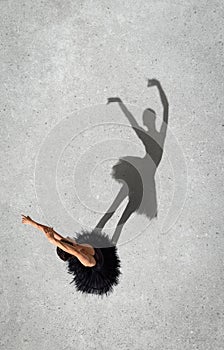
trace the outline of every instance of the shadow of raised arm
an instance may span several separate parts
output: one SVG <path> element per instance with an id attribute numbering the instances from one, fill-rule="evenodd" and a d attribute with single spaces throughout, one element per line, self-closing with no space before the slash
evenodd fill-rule
<path id="1" fill-rule="evenodd" d="M 142 132 L 145 133 L 145 130 L 138 124 L 136 120 L 132 114 L 125 105 L 119 97 L 111 97 L 113 98 L 108 98 L 108 104 L 113 102 L 117 102 L 122 111 L 129 121 L 134 131 L 135 131 L 137 135 L 141 140 L 144 143 L 142 139 Z"/>
<path id="2" fill-rule="evenodd" d="M 165 138 L 167 129 L 169 113 L 169 105 L 168 100 L 164 91 L 159 81 L 155 79 L 149 79 L 148 82 L 148 87 L 155 86 L 157 87 L 159 92 L 161 101 L 163 106 L 163 120 L 160 130 L 161 137 L 162 135 L 165 140 Z"/>

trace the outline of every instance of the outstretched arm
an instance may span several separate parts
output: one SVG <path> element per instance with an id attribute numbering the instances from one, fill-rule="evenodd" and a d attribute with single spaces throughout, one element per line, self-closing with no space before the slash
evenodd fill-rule
<path id="1" fill-rule="evenodd" d="M 81 263 L 85 266 L 87 267 L 91 267 L 95 265 L 96 264 L 96 260 L 94 258 L 91 254 L 87 252 L 86 248 L 84 248 L 80 245 L 78 244 L 74 246 L 75 245 L 71 245 L 63 241 L 63 242 L 58 240 L 54 238 L 50 238 L 49 241 L 54 245 L 65 251 L 70 254 L 78 258 Z"/>
<path id="2" fill-rule="evenodd" d="M 155 86 L 157 87 L 160 95 L 161 100 L 163 107 L 163 121 L 160 132 L 166 132 L 168 121 L 169 109 L 169 105 L 168 100 L 162 87 L 159 81 L 155 79 L 149 79 L 148 82 L 148 87 Z"/>
<path id="3" fill-rule="evenodd" d="M 77 244 L 73 239 L 72 242 L 72 246 L 71 244 L 71 240 L 68 239 L 60 235 L 56 232 L 54 231 L 52 227 L 49 227 L 38 223 L 33 220 L 28 216 L 22 215 L 22 223 L 24 224 L 28 224 L 36 228 L 45 233 L 46 236 L 49 241 L 49 242 L 65 251 L 70 254 L 76 256 L 84 266 L 93 267 L 96 263 L 96 262 L 89 248 L 82 245 Z M 62 241 L 63 238 L 63 243 Z"/>
<path id="4" fill-rule="evenodd" d="M 22 215 L 22 223 L 31 225 L 32 226 L 36 228 L 44 233 L 45 233 L 46 237 L 54 237 L 54 238 L 59 240 L 64 239 L 66 240 L 66 238 L 65 238 L 59 234 L 55 231 L 54 231 L 53 227 L 49 227 L 36 222 L 37 221 L 32 220 L 29 216 Z"/>

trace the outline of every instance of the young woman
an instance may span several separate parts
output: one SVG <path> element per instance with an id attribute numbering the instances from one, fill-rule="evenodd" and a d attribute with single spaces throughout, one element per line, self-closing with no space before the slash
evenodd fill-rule
<path id="1" fill-rule="evenodd" d="M 119 283 L 120 267 L 120 260 L 117 254 L 117 248 L 112 243 L 108 236 L 95 230 L 91 232 L 85 231 L 76 234 L 76 239 L 66 238 L 61 235 L 54 230 L 53 227 L 49 227 L 36 222 L 28 216 L 22 215 L 22 223 L 30 225 L 44 233 L 50 243 L 51 243 L 57 247 L 56 251 L 58 255 L 62 260 L 67 262 L 68 273 L 73 274 L 74 278 L 71 282 L 75 284 L 77 290 L 83 293 L 87 293 L 101 295 L 105 294 L 108 295 L 113 291 L 113 287 Z"/>

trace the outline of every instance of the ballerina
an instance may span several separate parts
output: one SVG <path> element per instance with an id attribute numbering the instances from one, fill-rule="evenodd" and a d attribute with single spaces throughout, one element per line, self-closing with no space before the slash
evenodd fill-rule
<path id="1" fill-rule="evenodd" d="M 155 178 L 155 174 L 163 155 L 163 148 L 167 131 L 168 117 L 168 112 L 169 106 L 167 98 L 159 81 L 155 79 L 148 79 L 148 87 L 157 86 L 163 107 L 163 119 L 160 131 L 157 131 L 155 126 L 156 116 L 155 111 L 149 108 L 144 111 L 143 116 L 143 122 L 146 127 L 146 130 L 139 125 L 131 113 L 119 97 L 109 98 L 108 103 L 117 102 L 119 106 L 129 121 L 133 129 L 144 145 L 146 153 L 143 158 L 130 156 L 120 158 L 118 162 L 112 167 L 112 177 L 117 181 L 122 184 L 122 186 L 111 206 L 103 216 L 96 226 L 97 230 L 102 230 L 105 225 L 115 212 L 123 200 L 128 196 L 128 203 L 119 221 L 114 233 L 112 240 L 114 244 L 117 244 L 122 228 L 132 214 L 135 212 L 146 215 L 150 219 L 157 217 L 157 204 Z"/>
<path id="2" fill-rule="evenodd" d="M 75 239 L 68 237 L 64 237 L 55 231 L 52 227 L 46 226 L 36 222 L 28 216 L 22 215 L 22 223 L 30 225 L 44 233 L 50 243 L 57 247 L 56 251 L 61 260 L 67 261 L 68 273 L 73 275 L 73 280 L 69 283 L 74 283 L 78 292 L 100 295 L 108 295 L 113 291 L 113 287 L 119 283 L 119 277 L 121 273 L 120 268 L 120 260 L 117 253 L 117 247 L 112 245 L 110 238 L 105 234 L 100 234 L 95 229 L 91 232 L 82 230 L 82 233 L 77 233 Z"/>
<path id="3" fill-rule="evenodd" d="M 98 223 L 95 229 L 91 231 L 82 230 L 82 233 L 76 233 L 76 238 L 64 237 L 58 233 L 51 227 L 40 224 L 33 220 L 28 216 L 22 215 L 22 223 L 30 225 L 44 233 L 50 243 L 56 246 L 56 251 L 58 255 L 63 261 L 67 262 L 68 273 L 73 275 L 73 280 L 69 283 L 74 283 L 78 292 L 100 295 L 108 295 L 113 291 L 113 287 L 119 283 L 119 276 L 122 274 L 120 270 L 121 265 L 116 246 L 122 229 L 127 220 L 135 211 L 145 215 L 151 219 L 157 216 L 157 207 L 155 181 L 155 172 L 161 160 L 163 152 L 163 147 L 167 130 L 168 116 L 168 102 L 165 94 L 158 80 L 157 79 L 148 80 L 148 86 L 157 86 L 164 109 L 162 126 L 159 132 L 156 129 L 155 124 L 156 116 L 154 111 L 150 109 L 146 109 L 143 114 L 143 121 L 148 130 L 141 128 L 120 98 L 109 98 L 107 103 L 117 102 L 145 147 L 146 153 L 145 157 L 122 157 L 112 169 L 112 175 L 114 179 L 122 184 L 121 189 L 111 206 Z M 129 201 L 119 221 L 113 236 L 111 240 L 106 234 L 101 232 L 107 222 L 115 212 L 118 207 L 128 195 Z"/>

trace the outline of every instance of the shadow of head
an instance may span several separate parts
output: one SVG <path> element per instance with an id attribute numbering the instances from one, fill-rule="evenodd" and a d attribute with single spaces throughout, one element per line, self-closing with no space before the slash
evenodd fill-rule
<path id="1" fill-rule="evenodd" d="M 149 108 L 148 108 L 144 110 L 143 115 L 143 125 L 147 127 L 148 130 L 156 130 L 156 114 L 154 110 Z"/>

